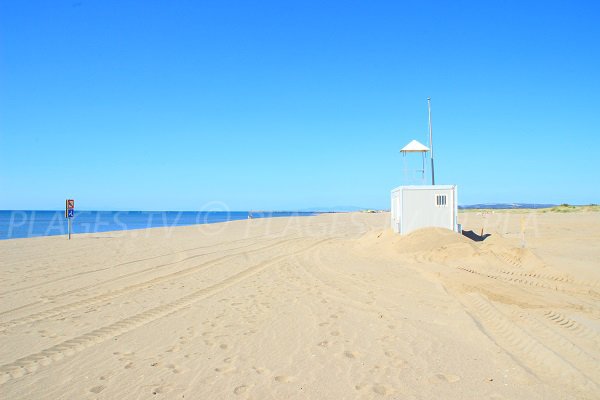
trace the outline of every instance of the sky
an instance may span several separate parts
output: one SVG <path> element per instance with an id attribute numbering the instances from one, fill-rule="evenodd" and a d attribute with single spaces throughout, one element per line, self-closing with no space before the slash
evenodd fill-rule
<path id="1" fill-rule="evenodd" d="M 414 138 L 428 145 L 427 97 L 431 97 L 436 184 L 457 184 L 459 204 L 506 202 L 599 204 L 600 86 L 600 1 L 215 1 L 1 1 L 0 6 L 0 209 L 62 209 L 65 198 L 74 198 L 80 210 L 183 210 L 232 209 L 295 210 L 349 206 L 389 209 L 390 189 L 405 183 L 403 167 L 416 165 L 413 159 L 403 160 L 398 150 Z"/>

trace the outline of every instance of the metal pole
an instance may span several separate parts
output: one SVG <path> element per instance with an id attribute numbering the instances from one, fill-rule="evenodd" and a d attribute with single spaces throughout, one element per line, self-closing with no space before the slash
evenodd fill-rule
<path id="1" fill-rule="evenodd" d="M 422 168 L 421 184 L 425 185 L 425 163 L 426 157 L 425 153 L 422 153 Z"/>
<path id="2" fill-rule="evenodd" d="M 430 97 L 427 98 L 428 104 L 428 114 L 429 136 L 430 151 L 431 163 L 431 175 L 432 185 L 435 185 L 434 163 L 433 143 L 432 142 L 432 132 L 431 111 L 431 101 Z"/>
<path id="3" fill-rule="evenodd" d="M 71 240 L 71 218 L 68 218 L 68 240 Z"/>

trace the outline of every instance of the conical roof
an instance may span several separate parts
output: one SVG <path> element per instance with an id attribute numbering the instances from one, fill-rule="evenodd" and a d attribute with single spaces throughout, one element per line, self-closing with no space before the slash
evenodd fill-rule
<path id="1" fill-rule="evenodd" d="M 410 142 L 399 151 L 402 152 L 426 152 L 431 150 L 426 146 L 416 140 L 413 140 Z"/>

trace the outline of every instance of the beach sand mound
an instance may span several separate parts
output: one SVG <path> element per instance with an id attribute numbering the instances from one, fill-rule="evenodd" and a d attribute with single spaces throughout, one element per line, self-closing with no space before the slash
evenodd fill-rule
<path id="1" fill-rule="evenodd" d="M 430 251 L 457 246 L 461 247 L 468 246 L 472 246 L 472 241 L 460 234 L 450 230 L 442 228 L 424 228 L 412 232 L 402 237 L 402 240 L 398 242 L 397 248 L 403 252 L 415 252 Z"/>
<path id="2" fill-rule="evenodd" d="M 366 247 L 378 247 L 380 251 L 386 250 L 395 254 L 425 262 L 429 261 L 434 262 L 444 262 L 449 260 L 466 258 L 475 256 L 480 253 L 478 246 L 471 240 L 464 236 L 450 230 L 442 228 L 423 228 L 410 233 L 406 235 L 399 235 L 388 229 L 383 231 L 375 232 L 371 232 L 360 239 L 361 244 Z"/>
<path id="3" fill-rule="evenodd" d="M 414 231 L 403 237 L 395 246 L 397 251 L 403 254 L 411 254 L 417 261 L 444 263 L 451 261 L 474 257 L 479 254 L 479 249 L 474 242 L 460 234 L 447 229 L 439 228 L 425 228 Z"/>

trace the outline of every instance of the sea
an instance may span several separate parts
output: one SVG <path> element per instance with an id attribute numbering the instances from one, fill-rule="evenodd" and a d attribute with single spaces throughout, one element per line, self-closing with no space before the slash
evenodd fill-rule
<path id="1" fill-rule="evenodd" d="M 171 227 L 202 224 L 207 224 L 248 219 L 250 213 L 253 218 L 269 218 L 299 216 L 310 216 L 320 214 L 316 212 L 270 211 L 217 211 L 211 212 L 181 211 L 75 211 L 72 220 L 72 234 L 90 233 L 162 227 Z M 8 210 L 0 210 L 0 240 L 45 236 L 68 235 L 68 225 L 64 211 Z"/>

